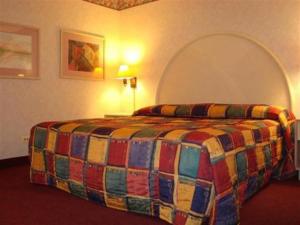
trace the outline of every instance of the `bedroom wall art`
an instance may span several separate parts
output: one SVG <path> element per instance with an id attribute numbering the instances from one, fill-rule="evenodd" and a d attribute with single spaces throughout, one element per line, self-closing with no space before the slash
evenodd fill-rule
<path id="1" fill-rule="evenodd" d="M 0 78 L 38 78 L 39 76 L 38 72 L 39 50 L 39 30 L 36 28 L 24 26 L 22 25 L 12 24 L 4 22 L 0 22 Z"/>
<path id="2" fill-rule="evenodd" d="M 61 77 L 66 78 L 77 79 L 100 80 L 104 80 L 104 38 L 99 35 L 85 33 L 74 31 L 61 30 Z"/>

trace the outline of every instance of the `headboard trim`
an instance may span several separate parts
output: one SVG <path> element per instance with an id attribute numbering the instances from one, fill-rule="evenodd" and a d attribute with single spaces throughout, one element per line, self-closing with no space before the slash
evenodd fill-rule
<path id="1" fill-rule="evenodd" d="M 221 32 L 219 33 L 214 33 L 202 36 L 190 42 L 177 51 L 170 61 L 168 63 L 165 68 L 161 77 L 160 76 L 159 84 L 157 88 L 156 97 L 156 104 L 161 104 L 160 99 L 160 95 L 162 91 L 162 84 L 165 78 L 166 73 L 170 68 L 173 64 L 176 59 L 188 48 L 200 40 L 220 35 L 226 35 L 248 40 L 249 41 L 259 47 L 272 58 L 277 65 L 280 69 L 281 70 L 281 74 L 283 74 L 285 82 L 288 92 L 288 108 L 292 110 L 293 108 L 294 110 L 294 104 L 295 104 L 292 86 L 289 78 L 287 75 L 287 73 L 279 59 L 273 52 L 262 43 L 259 41 L 245 34 L 228 32 Z"/>

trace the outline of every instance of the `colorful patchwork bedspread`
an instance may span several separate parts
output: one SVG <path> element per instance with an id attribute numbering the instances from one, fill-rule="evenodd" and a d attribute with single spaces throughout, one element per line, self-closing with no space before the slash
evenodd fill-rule
<path id="1" fill-rule="evenodd" d="M 30 174 L 31 182 L 53 186 L 80 197 L 111 208 L 156 216 L 172 224 L 178 225 L 225 224 L 239 224 L 239 208 L 244 201 L 250 197 L 268 182 L 271 177 L 283 178 L 292 175 L 295 170 L 293 161 L 294 143 L 294 116 L 287 110 L 273 106 L 259 105 L 196 104 L 198 105 L 161 105 L 144 108 L 136 111 L 132 117 L 107 119 L 90 119 L 59 122 L 44 122 L 32 127 L 30 142 L 31 167 Z"/>

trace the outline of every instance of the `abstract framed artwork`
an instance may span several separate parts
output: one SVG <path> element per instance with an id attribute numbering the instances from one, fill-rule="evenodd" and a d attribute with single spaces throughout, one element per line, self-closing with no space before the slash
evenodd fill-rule
<path id="1" fill-rule="evenodd" d="M 39 29 L 31 27 L 3 22 L 0 21 L 0 78 L 26 78 L 35 79 L 39 78 Z"/>
<path id="2" fill-rule="evenodd" d="M 94 80 L 104 80 L 104 39 L 102 36 L 88 33 L 76 32 L 78 31 L 61 30 L 61 71 L 60 76 L 63 78 L 79 79 Z"/>

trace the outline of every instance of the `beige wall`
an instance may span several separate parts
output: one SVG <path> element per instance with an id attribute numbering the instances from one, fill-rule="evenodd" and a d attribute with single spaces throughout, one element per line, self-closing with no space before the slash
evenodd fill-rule
<path id="1" fill-rule="evenodd" d="M 79 0 L 0 0 L 0 20 L 3 21 L 33 26 L 40 28 L 40 45 L 41 49 L 40 62 L 40 80 L 22 80 L 0 79 L 0 159 L 4 158 L 27 155 L 27 146 L 22 141 L 21 137 L 28 134 L 30 127 L 34 124 L 41 121 L 80 118 L 98 117 L 107 112 L 131 111 L 128 89 L 124 91 L 119 81 L 112 79 L 119 61 L 118 50 L 133 46 L 141 49 L 141 72 L 138 82 L 139 86 L 137 92 L 137 107 L 154 104 L 156 89 L 163 72 L 169 61 L 177 51 L 191 41 L 203 35 L 218 32 L 234 32 L 243 33 L 253 37 L 264 44 L 277 55 L 286 69 L 296 91 L 296 99 L 300 98 L 300 42 L 299 37 L 300 1 L 286 0 L 279 1 L 273 0 L 266 1 L 256 0 L 162 0 L 119 12 L 102 7 Z M 59 79 L 59 32 L 61 28 L 81 30 L 104 35 L 106 40 L 106 61 L 107 75 L 105 81 L 86 81 L 63 79 Z M 300 118 L 300 107 L 293 109 Z"/>
<path id="2" fill-rule="evenodd" d="M 97 117 L 101 116 L 106 112 L 119 111 L 120 107 L 119 96 L 121 86 L 118 81 L 111 79 L 112 75 L 115 71 L 115 67 L 118 62 L 113 51 L 118 50 L 119 38 L 119 12 L 102 7 L 79 0 L 0 0 L 0 20 L 2 21 L 27 25 L 36 27 L 40 29 L 40 80 L 24 80 L 0 79 L 0 159 L 5 158 L 26 155 L 28 151 L 26 145 L 20 137 L 27 136 L 31 127 L 36 123 L 47 120 L 54 120 Z M 106 67 L 107 75 L 105 81 L 89 81 L 65 79 L 59 79 L 60 51 L 60 28 L 70 29 L 74 29 L 103 35 L 106 40 Z"/>
<path id="3" fill-rule="evenodd" d="M 137 105 L 140 106 L 154 104 L 155 100 L 155 93 L 160 79 L 168 63 L 177 52 L 188 43 L 200 37 L 211 33 L 228 32 L 237 32 L 252 37 L 262 43 L 274 53 L 278 57 L 285 68 L 295 90 L 296 106 L 294 110 L 299 118 L 300 116 L 300 106 L 297 107 L 297 100 L 300 96 L 300 19 L 300 0 L 294 0 L 210 0 L 163 0 L 153 3 L 144 5 L 144 7 L 137 7 L 123 11 L 121 15 L 122 26 L 121 27 L 121 36 L 125 46 L 131 43 L 137 42 L 143 50 L 143 56 L 141 68 L 142 73 L 139 82 L 141 85 L 138 94 Z"/>

